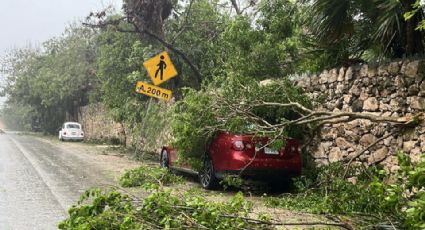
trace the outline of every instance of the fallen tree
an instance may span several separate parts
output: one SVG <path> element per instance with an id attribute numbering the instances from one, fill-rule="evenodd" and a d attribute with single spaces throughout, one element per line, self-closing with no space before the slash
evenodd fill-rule
<path id="1" fill-rule="evenodd" d="M 227 202 L 210 202 L 200 194 L 188 193 L 175 195 L 169 190 L 165 190 L 161 187 L 157 187 L 149 190 L 150 195 L 142 199 L 133 196 L 125 192 L 118 192 L 117 190 L 107 191 L 103 191 L 99 189 L 91 189 L 82 194 L 79 204 L 69 209 L 69 217 L 59 224 L 58 229 L 165 229 L 276 229 L 280 226 L 304 226 L 338 227 L 342 229 L 353 229 L 349 224 L 329 218 L 329 220 L 321 221 L 300 221 L 282 222 L 274 220 L 266 213 L 260 213 L 256 215 L 252 213 L 253 209 L 253 204 L 244 199 L 242 193 L 236 194 L 232 199 Z"/>
<path id="2" fill-rule="evenodd" d="M 302 140 L 306 143 L 317 135 L 318 130 L 325 125 L 346 123 L 358 119 L 368 120 L 377 124 L 382 123 L 388 123 L 392 129 L 391 133 L 402 132 L 406 129 L 416 126 L 423 118 L 423 113 L 402 117 L 387 117 L 368 113 L 352 112 L 335 112 L 323 111 L 314 109 L 311 101 L 301 88 L 295 87 L 290 80 L 283 78 L 264 85 L 250 78 L 239 77 L 235 76 L 227 79 L 217 79 L 203 90 L 197 91 L 188 89 L 183 100 L 176 103 L 174 107 L 174 113 L 172 126 L 174 138 L 173 145 L 179 149 L 184 158 L 199 158 L 204 154 L 209 142 L 218 131 L 228 131 L 236 133 L 254 133 L 259 136 L 266 136 L 270 137 L 269 147 L 281 148 L 284 143 L 281 141 L 288 137 L 292 137 Z M 349 160 L 349 164 L 373 146 L 372 144 Z M 377 142 L 382 141 L 385 137 L 377 140 Z"/>

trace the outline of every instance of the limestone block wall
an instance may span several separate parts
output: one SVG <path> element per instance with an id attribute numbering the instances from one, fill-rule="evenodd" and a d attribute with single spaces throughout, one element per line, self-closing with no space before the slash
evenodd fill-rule
<path id="1" fill-rule="evenodd" d="M 304 88 L 305 90 L 316 103 L 316 109 L 330 111 L 340 111 L 369 113 L 381 116 L 409 116 L 424 110 L 425 102 L 425 60 L 403 60 L 380 64 L 365 64 L 348 67 L 337 68 L 326 70 L 319 74 L 296 80 L 296 84 Z M 394 129 L 388 124 L 378 125 L 366 120 L 356 120 L 343 124 L 326 125 L 321 129 L 320 134 L 307 149 L 318 164 L 327 164 L 352 157 L 378 139 L 390 133 Z M 414 161 L 418 161 L 420 156 L 425 150 L 425 126 L 421 125 L 411 131 L 403 134 L 397 133 L 385 139 L 361 156 L 358 160 L 370 164 L 382 164 L 387 169 L 394 172 L 397 168 L 396 152 L 401 151 L 408 153 Z"/>
<path id="2" fill-rule="evenodd" d="M 82 125 L 85 133 L 85 138 L 89 140 L 105 140 L 118 139 L 123 141 L 124 137 L 124 129 L 122 125 L 113 121 L 111 117 L 107 113 L 106 109 L 102 104 L 98 103 L 99 104 L 93 104 L 86 106 L 80 108 L 80 117 L 79 121 Z"/>
<path id="3" fill-rule="evenodd" d="M 79 121 L 82 125 L 84 130 L 86 139 L 91 140 L 119 140 L 123 144 L 125 143 L 127 147 L 133 147 L 143 152 L 155 153 L 159 153 L 163 145 L 167 144 L 171 138 L 170 133 L 168 119 L 166 112 L 172 103 L 164 104 L 151 104 L 148 115 L 144 115 L 145 122 L 135 124 L 125 123 L 121 124 L 113 121 L 104 105 L 100 103 L 85 106 L 80 108 L 80 117 Z"/>

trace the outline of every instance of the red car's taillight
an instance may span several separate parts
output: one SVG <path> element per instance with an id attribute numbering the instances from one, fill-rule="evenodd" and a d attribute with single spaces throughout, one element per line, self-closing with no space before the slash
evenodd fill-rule
<path id="1" fill-rule="evenodd" d="M 251 149 L 253 148 L 253 145 L 250 143 L 248 143 L 243 141 L 237 140 L 239 141 L 234 141 L 232 144 L 232 149 L 237 151 L 241 151 Z"/>
<path id="2" fill-rule="evenodd" d="M 243 141 L 234 141 L 232 144 L 232 149 L 236 150 L 237 151 L 243 151 L 245 148 L 245 143 L 244 145 Z"/>

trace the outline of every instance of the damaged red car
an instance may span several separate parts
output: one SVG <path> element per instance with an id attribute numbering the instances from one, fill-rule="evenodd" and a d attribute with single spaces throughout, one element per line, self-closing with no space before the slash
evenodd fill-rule
<path id="1" fill-rule="evenodd" d="M 197 172 L 189 166 L 182 166 L 177 164 L 177 151 L 171 147 L 166 146 L 162 148 L 160 155 L 160 166 L 189 173 L 194 173 L 198 175 L 203 188 L 208 189 L 214 189 L 226 175 L 238 175 L 244 178 L 248 178 L 264 180 L 285 180 L 301 173 L 302 165 L 302 161 L 299 142 L 295 139 L 288 138 L 285 145 L 280 150 L 274 150 L 268 147 L 269 138 L 265 137 L 258 137 L 249 134 L 243 135 L 238 135 L 227 132 L 220 132 L 213 140 L 209 146 L 208 150 L 204 157 L 202 169 Z"/>

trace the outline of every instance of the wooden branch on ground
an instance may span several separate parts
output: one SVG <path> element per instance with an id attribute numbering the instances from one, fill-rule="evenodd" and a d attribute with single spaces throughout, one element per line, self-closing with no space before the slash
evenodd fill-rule
<path id="1" fill-rule="evenodd" d="M 352 230 L 353 228 L 347 224 L 345 223 L 339 222 L 341 223 L 335 222 L 324 222 L 316 221 L 310 222 L 306 221 L 302 222 L 286 222 L 270 221 L 266 221 L 247 217 L 231 215 L 220 215 L 221 217 L 228 218 L 241 219 L 253 224 L 261 225 L 278 226 L 330 226 L 334 226 L 343 228 L 348 230 Z M 195 211 L 194 210 L 194 208 L 186 206 L 177 205 L 173 206 L 172 207 L 172 208 L 185 210 L 189 212 Z"/>

